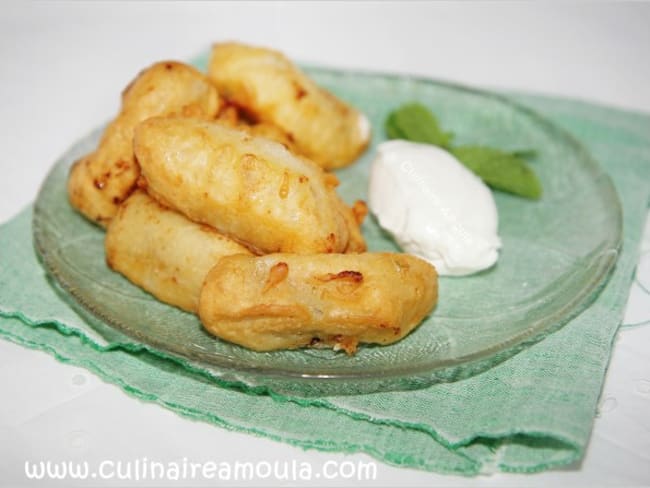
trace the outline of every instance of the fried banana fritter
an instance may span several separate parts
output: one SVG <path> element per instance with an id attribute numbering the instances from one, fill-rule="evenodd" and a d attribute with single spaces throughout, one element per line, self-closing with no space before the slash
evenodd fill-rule
<path id="1" fill-rule="evenodd" d="M 237 253 L 250 254 L 247 249 L 209 227 L 192 222 L 176 212 L 162 206 L 142 191 L 136 190 L 122 205 L 108 227 L 105 242 L 107 265 L 162 301 L 191 312 L 197 312 L 199 294 L 204 278 L 221 257 Z"/>
<path id="2" fill-rule="evenodd" d="M 91 220 L 105 227 L 116 213 L 119 206 L 134 189 L 140 170 L 134 159 L 132 141 L 134 128 L 139 122 L 153 116 L 174 114 L 209 119 L 214 118 L 219 110 L 222 102 L 215 88 L 205 75 L 185 64 L 170 61 L 157 63 L 140 73 L 122 93 L 122 106 L 119 114 L 106 129 L 96 150 L 79 160 L 72 168 L 68 182 L 69 200 L 74 207 Z"/>
<path id="3" fill-rule="evenodd" d="M 294 154 L 301 154 L 293 143 L 283 131 L 273 124 L 264 122 L 253 122 L 247 118 L 246 114 L 234 104 L 226 104 L 217 117 L 218 121 L 230 127 L 243 130 L 253 135 L 263 137 L 281 143 Z M 348 224 L 349 242 L 345 252 L 365 252 L 366 244 L 361 232 L 360 227 L 368 211 L 365 202 L 358 200 L 351 209 L 341 199 L 339 202 L 340 210 Z M 335 174 L 326 174 L 327 181 L 333 188 L 339 184 Z"/>
<path id="4" fill-rule="evenodd" d="M 200 294 L 199 315 L 206 329 L 222 339 L 259 351 L 296 348 L 308 346 L 331 346 L 354 353 L 358 343 L 390 344 L 407 335 L 433 308 L 437 300 L 437 273 L 432 265 L 412 255 L 393 253 L 316 255 L 272 254 L 261 256 L 231 256 L 223 258 L 208 274 Z"/>
<path id="5" fill-rule="evenodd" d="M 143 182 L 149 194 L 164 204 L 178 210 L 192 220 L 207 224 L 227 235 L 245 243 L 257 253 L 290 252 L 307 254 L 345 252 L 349 243 L 348 223 L 341 209 L 340 200 L 333 187 L 327 183 L 327 174 L 314 163 L 293 154 L 280 144 L 218 123 L 182 118 L 150 118 L 135 129 L 134 150 L 142 170 Z"/>
<path id="6" fill-rule="evenodd" d="M 222 95 L 247 111 L 254 118 L 274 124 L 282 129 L 300 152 L 326 169 L 340 168 L 353 162 L 367 146 L 370 138 L 370 125 L 365 116 L 324 89 L 318 86 L 283 55 L 277 51 L 235 43 L 222 43 L 214 45 L 207 75 L 214 81 Z"/>

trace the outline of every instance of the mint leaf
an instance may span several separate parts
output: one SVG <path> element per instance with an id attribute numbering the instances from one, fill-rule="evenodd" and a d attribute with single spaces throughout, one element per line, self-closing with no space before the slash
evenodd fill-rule
<path id="1" fill-rule="evenodd" d="M 401 138 L 416 142 L 428 143 L 445 148 L 450 148 L 453 134 L 442 131 L 437 120 L 431 112 L 424 105 L 417 103 L 410 103 L 400 107 L 389 115 L 386 124 L 387 134 L 389 138 Z"/>
<path id="2" fill-rule="evenodd" d="M 391 113 L 387 119 L 386 118 L 385 127 L 386 133 L 389 139 L 408 139 L 401 131 L 397 125 L 395 121 L 395 114 Z"/>
<path id="3" fill-rule="evenodd" d="M 451 150 L 452 154 L 467 167 L 480 177 L 485 183 L 496 189 L 524 197 L 534 199 L 540 198 L 542 191 L 541 185 L 536 175 L 526 162 L 519 155 L 523 152 L 506 152 L 501 150 L 483 146 L 459 146 Z"/>
<path id="4" fill-rule="evenodd" d="M 415 142 L 433 144 L 449 151 L 462 163 L 481 178 L 488 185 L 493 188 L 527 198 L 536 199 L 540 198 L 542 191 L 541 184 L 534 171 L 528 165 L 525 159 L 534 159 L 537 151 L 525 149 L 510 151 L 506 151 L 484 146 L 452 146 L 453 133 L 443 131 L 434 115 L 422 104 L 414 102 L 403 105 L 388 115 L 385 124 L 386 135 L 391 139 L 404 139 Z"/>
<path id="5" fill-rule="evenodd" d="M 512 151 L 509 153 L 513 156 L 528 160 L 534 159 L 537 157 L 537 153 L 535 150 L 529 149 L 522 149 L 518 150 Z"/>

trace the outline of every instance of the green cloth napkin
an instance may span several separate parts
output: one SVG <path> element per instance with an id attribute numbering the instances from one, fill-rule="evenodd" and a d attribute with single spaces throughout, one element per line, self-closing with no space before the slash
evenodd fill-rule
<path id="1" fill-rule="evenodd" d="M 0 227 L 0 335 L 8 340 L 53 354 L 58 360 L 86 368 L 133 396 L 157 403 L 190 418 L 308 448 L 342 452 L 363 451 L 389 464 L 440 472 L 471 475 L 496 471 L 532 472 L 572 463 L 582 457 L 589 437 L 615 333 L 619 326 L 635 266 L 642 227 L 650 193 L 650 116 L 560 99 L 513 95 L 516 100 L 541 112 L 585 143 L 613 179 L 623 203 L 625 237 L 623 251 L 611 280 L 593 305 L 559 331 L 494 368 L 471 378 L 415 391 L 304 399 L 228 388 L 216 382 L 207 373 L 191 370 L 149 352 L 116 332 L 108 342 L 98 342 L 86 323 L 53 292 L 32 249 L 30 208 Z"/>

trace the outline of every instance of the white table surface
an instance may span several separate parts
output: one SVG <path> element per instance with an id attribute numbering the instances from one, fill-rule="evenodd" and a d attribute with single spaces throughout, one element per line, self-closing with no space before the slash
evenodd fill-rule
<path id="1" fill-rule="evenodd" d="M 650 112 L 650 3 L 586 3 L 541 5 L 528 3 L 295 4 L 163 3 L 3 3 L 0 7 L 0 136 L 2 140 L 0 163 L 0 223 L 10 218 L 31 201 L 51 164 L 72 142 L 116 113 L 120 90 L 143 67 L 165 58 L 187 59 L 217 40 L 235 39 L 277 47 L 295 59 L 327 65 L 423 75 L 487 87 L 509 88 L 577 97 Z M 184 419 L 161 407 L 129 397 L 114 385 L 106 384 L 87 371 L 59 363 L 50 356 L 0 340 L 0 486 L 25 486 L 24 462 L 54 459 L 84 460 L 129 459 L 213 461 L 306 461 L 317 469 L 329 460 L 372 460 L 364 454 L 348 456 L 310 451 Z M 355 483 L 370 486 L 548 486 L 649 485 L 650 476 L 650 326 L 624 327 L 618 335 L 588 452 L 581 465 L 530 476 L 500 474 L 469 479 L 395 468 L 378 463 L 377 480 Z M 634 284 L 625 323 L 650 321 L 650 299 Z M 650 290 L 650 237 L 646 231 L 638 279 Z M 320 479 L 305 485 L 348 485 L 350 481 Z M 244 484 L 277 485 L 278 480 L 265 479 Z M 197 480 L 196 485 L 217 484 L 209 480 Z M 106 486 L 116 481 L 92 481 Z"/>

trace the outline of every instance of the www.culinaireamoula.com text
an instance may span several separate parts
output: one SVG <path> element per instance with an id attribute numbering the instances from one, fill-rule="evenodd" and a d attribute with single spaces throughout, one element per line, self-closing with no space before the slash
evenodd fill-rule
<path id="1" fill-rule="evenodd" d="M 288 481 L 310 481 L 319 479 L 330 480 L 340 479 L 347 480 L 375 480 L 377 476 L 377 464 L 371 461 L 329 460 L 319 464 L 296 460 L 250 461 L 211 461 L 193 462 L 185 458 L 178 461 L 155 461 L 145 457 L 133 460 L 106 460 L 96 463 L 90 463 L 86 461 L 25 461 L 25 475 L 28 479 L 49 480 L 127 480 L 131 481 L 180 480 L 195 480 L 206 479 L 224 481 L 247 481 L 269 479 Z"/>

